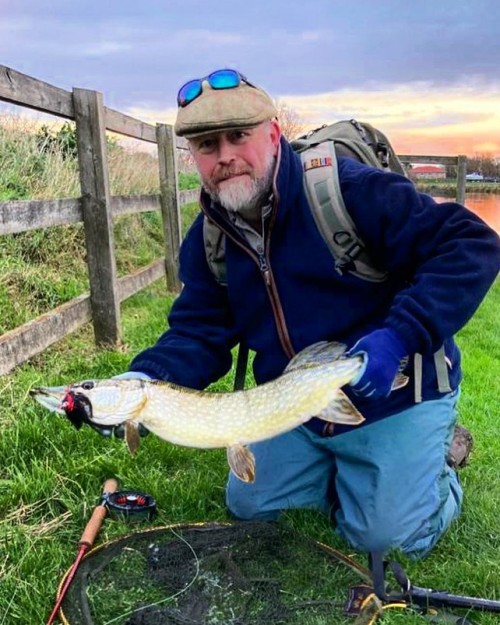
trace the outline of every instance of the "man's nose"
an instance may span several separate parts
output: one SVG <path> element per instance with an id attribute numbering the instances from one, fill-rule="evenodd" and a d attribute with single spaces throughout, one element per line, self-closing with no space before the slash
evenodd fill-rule
<path id="1" fill-rule="evenodd" d="M 218 151 L 218 159 L 220 163 L 227 164 L 232 161 L 235 157 L 235 151 L 234 146 L 231 142 L 224 138 L 221 138 L 219 142 Z"/>

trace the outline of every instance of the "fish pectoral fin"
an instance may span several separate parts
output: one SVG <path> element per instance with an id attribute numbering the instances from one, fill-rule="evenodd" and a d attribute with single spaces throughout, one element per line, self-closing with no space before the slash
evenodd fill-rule
<path id="1" fill-rule="evenodd" d="M 135 423 L 129 420 L 125 422 L 124 426 L 125 428 L 125 441 L 130 452 L 133 456 L 136 453 L 140 443 L 140 437 L 138 428 L 138 424 Z"/>
<path id="2" fill-rule="evenodd" d="M 409 377 L 401 373 L 398 373 L 395 378 L 393 382 L 391 387 L 391 391 L 397 390 L 404 387 L 408 384 L 409 380 Z"/>
<path id="3" fill-rule="evenodd" d="M 362 415 L 343 391 L 339 390 L 334 400 L 322 411 L 316 417 L 328 422 L 349 425 L 358 425 L 365 420 Z"/>
<path id="4" fill-rule="evenodd" d="M 246 447 L 238 443 L 227 448 L 227 457 L 229 465 L 233 473 L 241 480 L 248 483 L 253 483 L 255 479 L 255 458 L 252 452 Z"/>

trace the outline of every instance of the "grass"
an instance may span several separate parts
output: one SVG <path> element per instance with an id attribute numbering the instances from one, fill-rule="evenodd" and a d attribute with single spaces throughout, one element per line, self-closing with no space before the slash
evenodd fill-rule
<path id="1" fill-rule="evenodd" d="M 451 197 L 455 197 L 457 188 L 457 183 L 456 179 L 418 179 L 414 182 L 419 191 L 432 195 L 441 195 Z M 467 181 L 466 184 L 466 193 L 500 193 L 500 183 L 490 182 Z"/>
<path id="2" fill-rule="evenodd" d="M 58 581 L 73 560 L 78 540 L 106 478 L 116 475 L 123 487 L 147 491 L 156 498 L 159 510 L 155 525 L 191 521 L 228 519 L 224 504 L 224 491 L 227 468 L 223 450 L 201 451 L 170 445 L 151 435 L 144 439 L 136 457 L 130 457 L 122 441 L 105 439 L 86 428 L 76 432 L 65 419 L 47 412 L 29 399 L 28 390 L 36 384 L 57 384 L 84 377 L 108 377 L 125 370 L 132 356 L 155 340 L 165 326 L 165 316 L 173 300 L 164 293 L 162 282 L 128 300 L 123 306 L 124 344 L 120 350 L 98 350 L 93 346 L 91 327 L 86 327 L 0 380 L 0 542 L 4 556 L 0 569 L 0 625 L 40 623 L 42 615 L 49 615 Z M 401 558 L 416 585 L 443 588 L 459 593 L 500 599 L 500 529 L 498 523 L 498 502 L 500 498 L 500 440 L 497 415 L 500 386 L 498 371 L 500 359 L 497 313 L 500 306 L 500 283 L 496 283 L 476 315 L 457 337 L 465 355 L 463 393 L 460 401 L 462 422 L 474 432 L 476 448 L 471 465 L 461 473 L 466 496 L 463 514 L 426 560 L 414 563 Z M 326 520 L 312 512 L 298 511 L 286 514 L 286 522 L 307 533 L 344 550 L 348 549 L 331 531 Z M 131 529 L 123 522 L 105 521 L 99 540 L 104 541 L 127 532 Z M 385 618 L 386 623 L 421 622 L 420 617 L 391 613 Z M 474 622 L 487 625 L 497 622 L 494 615 L 478 614 Z M 230 389 L 232 372 L 216 385 L 216 389 Z"/>

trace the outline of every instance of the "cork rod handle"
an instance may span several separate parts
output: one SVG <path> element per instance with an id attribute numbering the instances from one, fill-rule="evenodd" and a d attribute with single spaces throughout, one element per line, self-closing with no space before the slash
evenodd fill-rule
<path id="1" fill-rule="evenodd" d="M 89 549 L 93 544 L 101 527 L 107 512 L 104 502 L 100 502 L 99 504 L 94 510 L 83 532 L 79 542 L 79 546 L 85 546 Z M 113 478 L 106 480 L 103 489 L 103 496 L 116 492 L 118 488 L 118 482 Z"/>

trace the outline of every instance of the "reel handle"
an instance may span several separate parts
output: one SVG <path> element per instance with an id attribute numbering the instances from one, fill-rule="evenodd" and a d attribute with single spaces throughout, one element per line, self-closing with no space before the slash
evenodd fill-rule
<path id="1" fill-rule="evenodd" d="M 85 546 L 86 548 L 90 548 L 94 542 L 105 518 L 107 513 L 106 502 L 106 496 L 115 492 L 118 488 L 118 483 L 116 479 L 112 478 L 105 481 L 103 489 L 103 495 L 101 501 L 94 510 L 91 517 L 86 525 L 79 542 L 79 546 Z"/>

